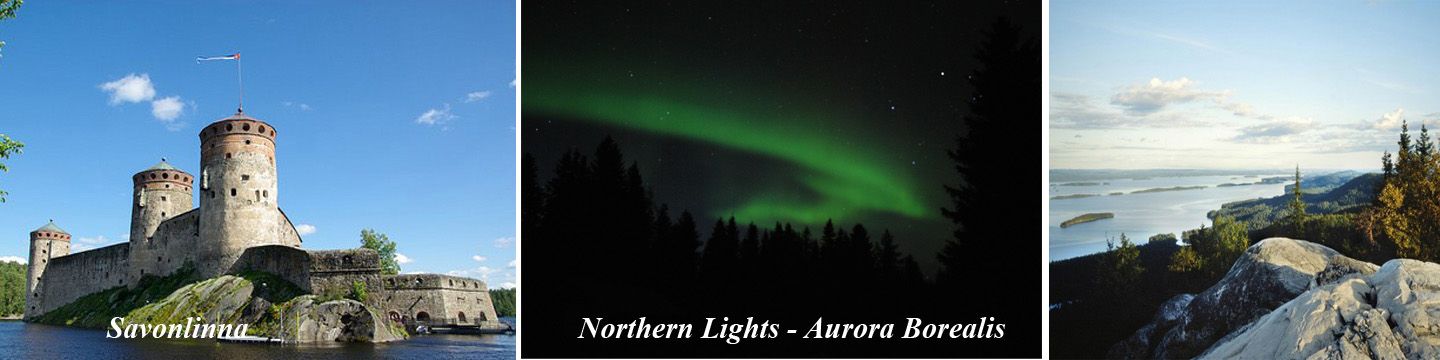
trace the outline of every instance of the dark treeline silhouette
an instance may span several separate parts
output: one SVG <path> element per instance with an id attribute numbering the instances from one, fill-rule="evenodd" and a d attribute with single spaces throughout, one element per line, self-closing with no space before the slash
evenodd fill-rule
<path id="1" fill-rule="evenodd" d="M 980 312 L 938 290 L 926 278 L 912 255 L 905 253 L 888 229 L 876 235 L 863 224 L 841 226 L 829 221 L 816 231 L 805 225 L 775 222 L 764 226 L 728 218 L 702 223 L 689 211 L 674 211 L 664 204 L 655 205 L 636 165 L 625 161 L 618 144 L 607 136 L 590 157 L 572 149 L 557 161 L 553 176 L 542 185 L 537 181 L 535 160 L 528 153 L 524 157 L 522 185 L 526 264 L 524 276 L 526 304 L 545 303 L 526 312 L 527 339 L 575 339 L 583 317 L 603 317 L 624 323 L 646 315 L 648 323 L 681 322 L 703 326 L 704 317 L 729 317 L 743 324 L 745 316 L 784 324 L 785 328 L 806 332 L 817 318 L 825 317 L 828 322 L 882 322 L 903 325 L 906 317 L 920 317 L 932 322 L 966 323 L 978 321 Z M 872 342 L 852 341 L 827 352 L 802 347 L 774 348 L 776 355 L 852 356 Z M 718 351 L 749 352 L 762 345 L 729 346 L 714 340 Z M 610 341 L 616 345 L 634 342 Z M 911 340 L 925 346 L 927 341 Z"/>
<path id="2" fill-rule="evenodd" d="M 1015 164 L 1014 157 L 1040 156 L 1034 146 L 1017 149 L 1013 137 L 1040 134 L 1040 82 L 1038 41 L 1025 38 L 1017 25 L 1002 19 L 989 28 L 976 56 L 983 65 L 968 77 L 973 90 L 956 148 L 949 152 L 959 179 L 934 179 L 934 187 L 945 185 L 950 201 L 934 212 L 953 223 L 956 231 L 914 241 L 947 241 L 940 253 L 909 253 L 883 224 L 798 224 L 778 222 L 754 223 L 763 219 L 708 218 L 685 209 L 674 209 L 652 195 L 637 164 L 626 160 L 619 144 L 607 135 L 591 153 L 572 148 L 554 160 L 553 170 L 542 170 L 529 152 L 522 157 L 522 255 L 525 259 L 521 291 L 525 349 L 543 349 L 544 356 L 703 357 L 763 356 L 774 357 L 958 357 L 1039 357 L 1040 345 L 1040 234 L 1037 217 L 1041 200 L 1032 195 L 1042 186 L 1038 172 Z M 701 332 L 706 318 L 730 317 L 729 323 L 770 321 L 803 335 L 821 317 L 828 324 L 895 324 L 895 338 L 902 334 L 907 318 L 919 318 L 928 324 L 973 324 L 982 321 L 1006 324 L 1003 339 L 846 339 L 800 340 L 798 334 L 780 334 L 779 339 L 747 339 L 734 346 L 719 340 L 688 339 L 684 340 L 577 339 L 585 318 L 605 318 L 606 323 L 628 323 L 644 315 L 649 323 L 689 323 Z M 941 262 L 935 280 L 929 280 L 915 259 L 930 255 Z"/>
<path id="3" fill-rule="evenodd" d="M 617 142 L 606 136 L 590 158 L 576 150 L 569 151 L 558 161 L 552 178 L 542 185 L 536 182 L 534 159 L 526 153 L 524 163 L 526 241 L 546 244 L 543 255 L 567 266 L 564 272 L 536 271 L 527 265 L 527 279 L 532 284 L 545 282 L 595 284 L 605 287 L 623 286 L 660 296 L 683 313 L 727 303 L 724 308 L 742 311 L 824 307 L 851 308 L 845 311 L 871 311 L 877 299 L 853 295 L 857 289 L 887 293 L 887 297 L 931 290 L 914 257 L 903 253 L 894 236 L 886 229 L 876 236 L 861 223 L 847 227 L 828 222 L 816 232 L 806 225 L 776 222 L 768 225 L 740 224 L 734 217 L 715 219 L 707 232 L 700 231 L 703 225 L 690 211 L 674 211 L 664 204 L 655 205 L 635 163 L 626 163 Z"/>

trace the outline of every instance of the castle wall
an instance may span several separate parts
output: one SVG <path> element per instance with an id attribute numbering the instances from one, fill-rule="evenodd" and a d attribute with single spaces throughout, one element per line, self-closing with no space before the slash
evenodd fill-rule
<path id="1" fill-rule="evenodd" d="M 498 320 L 488 290 L 484 282 L 475 279 L 437 274 L 405 274 L 384 277 L 384 291 L 377 294 L 372 292 L 371 296 L 382 295 L 382 307 L 389 318 L 400 317 L 405 320 L 414 320 L 420 318 L 423 313 L 429 316 L 431 324 L 488 325 L 494 325 Z M 460 320 L 463 312 L 464 320 Z"/>
<path id="2" fill-rule="evenodd" d="M 381 281 L 379 256 L 376 251 L 362 248 L 354 249 L 309 251 L 311 260 L 310 267 L 309 286 L 315 294 L 324 294 L 337 291 L 344 293 L 349 292 L 355 282 L 364 283 L 370 295 L 366 302 L 374 306 L 379 304 L 377 297 L 373 294 L 383 287 Z"/>
<path id="3" fill-rule="evenodd" d="M 130 272 L 133 276 L 130 281 L 133 287 L 144 276 L 166 276 L 183 267 L 186 262 L 196 263 L 197 268 L 203 265 L 198 263 L 195 250 L 200 244 L 198 227 L 200 215 L 198 209 L 192 210 L 165 220 L 159 225 L 151 238 L 140 247 L 136 247 L 132 240 Z M 135 251 L 143 248 L 143 253 Z M 136 268 L 143 264 L 144 268 Z"/>
<path id="4" fill-rule="evenodd" d="M 292 247 L 279 245 L 270 245 L 248 248 L 238 259 L 229 271 L 235 273 L 250 270 L 262 271 L 277 275 L 311 293 L 322 294 L 329 292 L 349 292 L 354 282 L 365 283 L 371 292 L 382 288 L 378 256 L 375 251 L 367 249 L 359 249 L 308 251 Z"/>
<path id="5" fill-rule="evenodd" d="M 36 307 L 34 315 L 39 315 L 69 303 L 85 295 L 119 286 L 127 286 L 126 273 L 128 265 L 130 244 L 123 243 L 49 259 L 47 268 L 41 277 L 38 289 L 40 301 L 36 304 L 26 304 Z"/>

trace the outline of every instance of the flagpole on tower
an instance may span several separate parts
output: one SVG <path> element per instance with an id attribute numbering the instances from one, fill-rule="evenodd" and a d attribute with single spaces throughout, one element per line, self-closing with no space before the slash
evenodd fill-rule
<path id="1" fill-rule="evenodd" d="M 242 70 L 240 53 L 238 51 L 235 56 L 237 65 L 237 81 L 239 88 L 239 97 L 237 107 L 237 113 L 243 113 L 243 72 Z"/>
<path id="2" fill-rule="evenodd" d="M 196 60 L 197 64 L 202 61 L 227 60 L 235 60 L 237 65 L 237 84 L 239 89 L 237 107 L 237 113 L 243 113 L 243 69 L 241 63 L 240 53 L 237 52 L 233 54 L 223 56 L 201 57 L 197 57 Z"/>

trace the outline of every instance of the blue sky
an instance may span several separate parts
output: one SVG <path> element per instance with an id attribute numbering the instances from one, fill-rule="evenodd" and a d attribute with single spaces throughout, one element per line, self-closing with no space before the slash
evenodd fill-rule
<path id="1" fill-rule="evenodd" d="M 128 232 L 131 175 L 165 158 L 193 175 L 198 167 L 198 132 L 204 125 L 232 114 L 236 106 L 236 76 L 234 62 L 195 63 L 194 57 L 242 52 L 246 113 L 273 124 L 279 131 L 277 155 L 281 207 L 295 223 L 314 232 L 304 235 L 306 249 L 356 248 L 361 228 L 374 228 L 398 242 L 404 270 L 456 274 L 486 279 L 492 288 L 513 286 L 515 267 L 515 88 L 515 8 L 511 1 L 431 1 L 410 5 L 376 1 L 354 2 L 63 2 L 27 1 L 16 19 L 0 22 L 0 39 L 7 42 L 0 60 L 0 132 L 26 143 L 24 154 L 7 161 L 11 172 L 0 174 L 0 188 L 11 193 L 0 208 L 1 256 L 26 256 L 28 232 L 52 218 L 75 237 L 75 247 L 90 248 L 125 241 Z"/>
<path id="2" fill-rule="evenodd" d="M 1148 2 L 1056 1 L 1050 5 L 1050 151 L 1052 168 L 1289 168 L 1298 164 L 1301 168 L 1379 169 L 1381 151 L 1394 152 L 1401 118 L 1407 120 L 1415 131 L 1421 122 L 1434 126 L 1440 115 L 1440 41 L 1439 2 L 1337 1 L 1262 1 Z"/>

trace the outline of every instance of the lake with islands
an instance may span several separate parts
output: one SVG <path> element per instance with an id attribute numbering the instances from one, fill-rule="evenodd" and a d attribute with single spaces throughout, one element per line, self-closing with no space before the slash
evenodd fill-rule
<path id="1" fill-rule="evenodd" d="M 279 345 L 220 343 L 212 339 L 106 339 L 105 330 L 34 324 L 17 321 L 0 321 L 0 353 L 9 358 L 36 359 L 81 359 L 104 358 L 138 359 L 161 358 L 190 359 L 342 359 L 392 358 L 401 359 L 460 359 L 509 360 L 515 358 L 515 335 L 420 335 L 404 341 L 378 344 L 358 343 L 343 343 L 312 345 Z M 514 323 L 514 318 L 504 316 L 503 321 Z"/>
<path id="2" fill-rule="evenodd" d="M 1267 177 L 1294 176 L 1285 174 L 1253 175 L 1220 175 L 1103 179 L 1067 182 L 1052 182 L 1049 187 L 1049 248 L 1051 262 L 1105 251 L 1107 237 L 1117 239 L 1122 232 L 1135 243 L 1142 244 L 1153 234 L 1172 233 L 1181 238 L 1183 231 L 1211 224 L 1206 214 L 1229 202 L 1282 195 L 1288 181 L 1268 184 L 1254 184 Z M 1061 228 L 1063 222 L 1088 213 L 1113 213 L 1114 217 Z M 1238 186 L 1218 186 L 1226 184 L 1251 184 Z"/>

